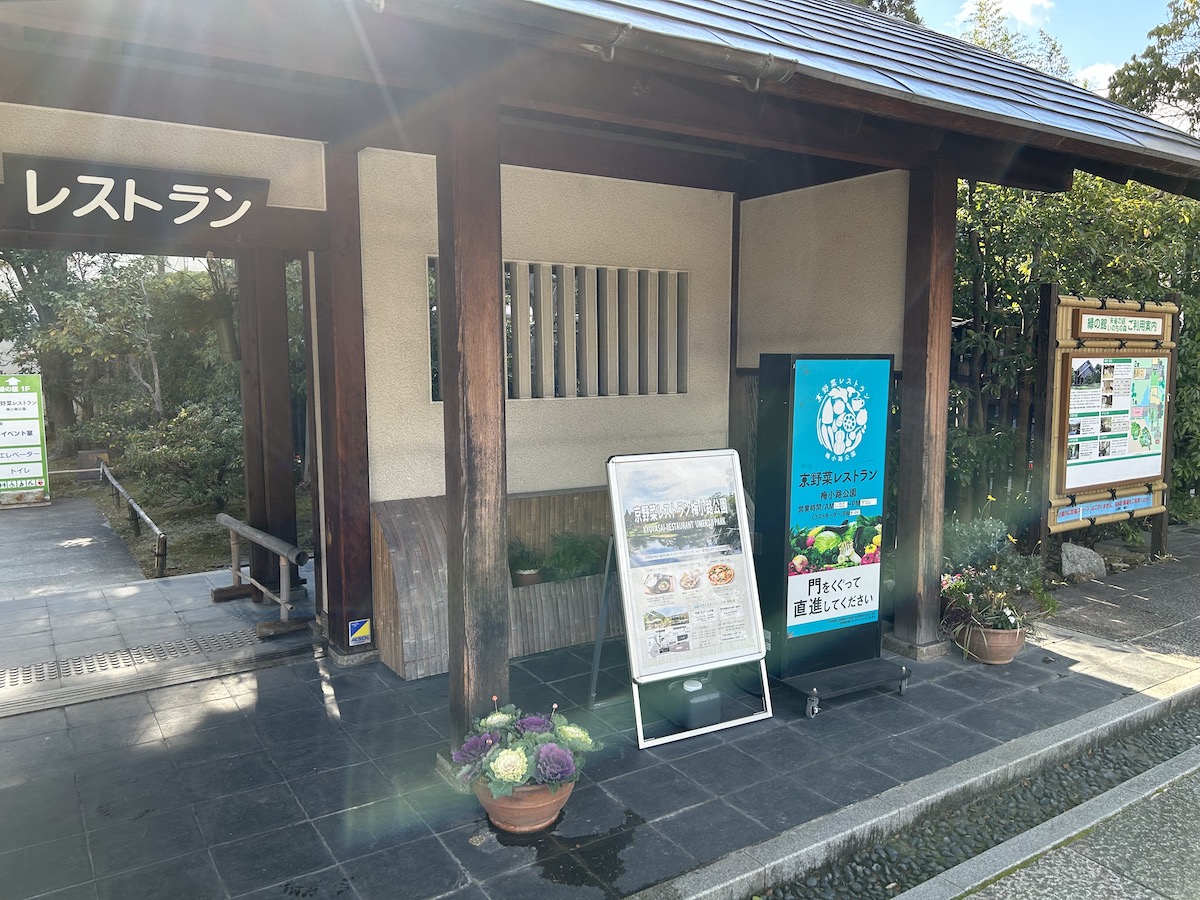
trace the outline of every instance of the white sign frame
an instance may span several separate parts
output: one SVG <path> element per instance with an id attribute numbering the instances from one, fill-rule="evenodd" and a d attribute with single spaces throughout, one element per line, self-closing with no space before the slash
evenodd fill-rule
<path id="1" fill-rule="evenodd" d="M 632 680 L 640 684 L 685 677 L 692 674 L 765 659 L 766 651 L 745 495 L 735 449 L 613 456 L 606 465 L 614 526 L 615 544 Z M 634 560 L 626 521 L 635 509 L 658 503 L 686 503 L 711 497 L 722 489 L 733 497 L 739 547 L 729 548 L 679 546 L 674 549 L 685 558 L 644 566 L 647 549 L 639 549 Z M 728 650 L 702 653 L 700 647 L 693 647 L 696 623 L 692 621 L 700 611 L 713 622 L 704 629 L 717 632 L 717 638 L 733 633 L 733 624 L 724 632 L 722 622 L 732 622 L 740 615 L 744 640 L 730 641 Z M 655 630 L 666 633 L 673 627 L 688 639 L 687 646 L 657 651 L 652 661 L 646 623 L 651 616 L 684 623 Z M 635 474 L 644 477 L 653 472 L 661 488 L 652 496 L 630 483 Z M 701 577 L 700 583 L 687 589 L 680 573 Z M 719 510 L 711 513 L 712 521 L 729 526 Z M 672 606 L 659 609 L 651 604 L 671 601 Z M 693 529 L 698 537 L 708 533 L 703 526 Z M 662 580 L 652 587 L 647 580 L 652 576 Z M 649 568 L 662 569 L 660 574 L 646 572 Z M 721 580 L 732 569 L 729 582 Z"/>

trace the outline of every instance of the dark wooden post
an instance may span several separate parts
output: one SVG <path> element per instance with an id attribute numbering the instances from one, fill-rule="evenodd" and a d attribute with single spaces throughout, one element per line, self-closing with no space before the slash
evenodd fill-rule
<path id="1" fill-rule="evenodd" d="M 320 513 L 321 507 L 321 488 L 317 461 L 318 455 L 316 418 L 317 412 L 317 366 L 313 325 L 316 276 L 315 271 L 315 253 L 309 252 L 301 257 L 303 292 L 303 311 L 306 385 L 306 415 L 305 466 L 311 504 L 314 584 L 310 586 L 314 593 L 317 610 L 325 610 L 324 593 L 323 554 L 317 550 L 323 546 L 323 524 Z"/>
<path id="2" fill-rule="evenodd" d="M 324 506 L 322 562 L 325 567 L 328 638 L 336 654 L 373 650 L 373 643 L 349 647 L 349 623 L 372 617 L 373 606 L 371 572 L 365 361 L 357 152 L 330 148 L 326 155 L 326 176 L 331 250 L 314 254 L 314 295 L 316 324 L 317 376 L 320 391 L 321 461 Z"/>
<path id="3" fill-rule="evenodd" d="M 1031 528 L 1037 543 L 1042 561 L 1045 566 L 1050 538 L 1050 512 L 1049 502 L 1053 463 L 1053 449 L 1050 442 L 1052 427 L 1049 416 L 1054 408 L 1053 390 L 1057 337 L 1059 296 L 1057 284 L 1042 284 L 1040 288 L 1040 297 L 1036 338 L 1036 354 L 1034 390 L 1032 459 L 1036 468 L 1031 480 L 1030 495 L 1034 511 Z"/>
<path id="4" fill-rule="evenodd" d="M 262 418 L 263 465 L 266 523 L 264 531 L 290 544 L 295 544 L 297 533 L 294 476 L 286 273 L 287 258 L 281 250 L 257 250 L 255 254 L 258 328 L 260 409 Z M 278 558 L 274 557 L 271 564 L 273 582 L 278 579 Z"/>
<path id="5" fill-rule="evenodd" d="M 238 283 L 246 493 L 248 524 L 294 545 L 297 535 L 293 471 L 285 254 L 275 250 L 259 250 L 237 256 Z M 278 559 L 257 545 L 250 545 L 251 575 L 266 584 L 278 581 Z"/>
<path id="6" fill-rule="evenodd" d="M 1168 397 L 1167 412 L 1164 424 L 1165 445 L 1164 452 L 1164 479 L 1168 487 L 1163 493 L 1164 504 L 1169 506 L 1173 481 L 1171 472 L 1173 460 L 1174 439 L 1173 434 L 1173 409 L 1177 401 L 1176 392 L 1179 352 L 1182 299 L 1182 293 L 1171 293 L 1164 298 L 1166 302 L 1173 303 L 1180 308 L 1171 317 L 1171 340 L 1176 343 L 1176 349 L 1168 352 L 1171 359 L 1167 384 Z M 1151 517 L 1151 555 L 1156 558 L 1166 556 L 1169 552 L 1168 528 L 1170 516 L 1169 510 Z"/>
<path id="7" fill-rule="evenodd" d="M 508 701 L 509 589 L 506 554 L 505 353 L 502 273 L 498 105 L 494 95 L 481 88 L 459 90 L 449 106 L 437 162 L 439 238 L 438 314 L 441 346 L 439 375 L 443 400 L 445 451 L 451 736 L 457 743 L 469 728 L 471 719 L 491 707 L 492 694 Z"/>
<path id="8" fill-rule="evenodd" d="M 249 525 L 264 531 L 268 530 L 263 450 L 263 423 L 259 337 L 259 323 L 258 268 L 255 253 L 247 252 L 236 257 L 238 300 L 241 392 L 244 441 L 244 469 L 246 500 L 246 520 Z M 270 583 L 270 557 L 265 549 L 251 543 L 249 550 L 250 574 L 261 583 Z M 256 600 L 262 594 L 254 589 Z"/>
<path id="9" fill-rule="evenodd" d="M 914 171 L 910 174 L 906 292 L 902 362 L 900 447 L 898 481 L 898 532 L 895 637 L 901 643 L 917 649 L 938 642 L 940 580 L 944 507 L 947 422 L 957 194 L 956 174 L 949 163 L 941 160 L 929 168 Z"/>

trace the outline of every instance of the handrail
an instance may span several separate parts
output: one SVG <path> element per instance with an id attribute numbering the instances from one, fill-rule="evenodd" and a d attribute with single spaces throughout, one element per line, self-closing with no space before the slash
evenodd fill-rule
<path id="1" fill-rule="evenodd" d="M 228 588 L 213 588 L 212 595 L 214 601 L 226 600 L 248 595 L 242 579 L 280 606 L 280 622 L 288 622 L 290 613 L 296 610 L 291 600 L 291 563 L 301 567 L 309 560 L 309 553 L 274 536 L 223 513 L 216 515 L 216 522 L 230 531 L 230 542 L 232 585 Z M 278 594 L 249 574 L 243 576 L 241 569 L 240 546 L 239 536 L 279 556 L 279 576 Z"/>
<path id="2" fill-rule="evenodd" d="M 308 562 L 309 552 L 289 544 L 274 536 L 246 524 L 224 513 L 216 515 L 216 521 L 221 525 L 299 566 L 303 566 Z"/>
<path id="3" fill-rule="evenodd" d="M 128 509 L 130 525 L 136 537 L 141 535 L 141 522 L 144 521 L 149 527 L 156 538 L 155 561 L 155 577 L 165 577 L 167 554 L 167 536 L 152 520 L 113 475 L 111 470 L 104 461 L 99 460 L 99 469 L 101 480 L 107 480 L 111 486 L 114 506 L 118 506 L 118 496 L 124 498 Z"/>

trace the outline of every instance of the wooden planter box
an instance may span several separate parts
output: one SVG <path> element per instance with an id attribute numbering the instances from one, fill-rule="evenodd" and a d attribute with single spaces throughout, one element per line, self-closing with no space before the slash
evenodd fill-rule
<path id="1" fill-rule="evenodd" d="M 374 629 L 381 660 L 401 677 L 412 680 L 449 671 L 445 547 L 444 497 L 388 501 L 372 505 Z M 596 576 L 510 588 L 510 654 L 512 658 L 593 641 L 604 576 Z M 511 521 L 513 506 L 530 507 L 542 514 L 534 520 L 550 533 L 571 528 L 554 522 L 558 510 L 603 509 L 596 495 L 605 495 L 603 489 L 572 494 L 554 493 L 539 504 L 538 496 L 515 498 L 510 507 L 510 532 L 518 530 Z M 619 594 L 613 585 L 605 635 L 611 636 L 625 633 Z M 608 529 L 606 517 L 598 525 Z"/>

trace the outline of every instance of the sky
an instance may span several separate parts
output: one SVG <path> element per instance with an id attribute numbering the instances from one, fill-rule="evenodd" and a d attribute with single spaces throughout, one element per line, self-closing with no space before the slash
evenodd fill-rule
<path id="1" fill-rule="evenodd" d="M 1103 88 L 1111 72 L 1148 46 L 1147 32 L 1167 19 L 1167 0 L 1001 0 L 1010 15 L 1010 24 L 1035 37 L 1040 28 L 1059 41 L 1077 76 L 1081 74 L 1094 89 Z M 916 9 L 927 27 L 952 35 L 958 35 L 967 12 L 974 4 L 966 0 L 916 0 Z"/>

